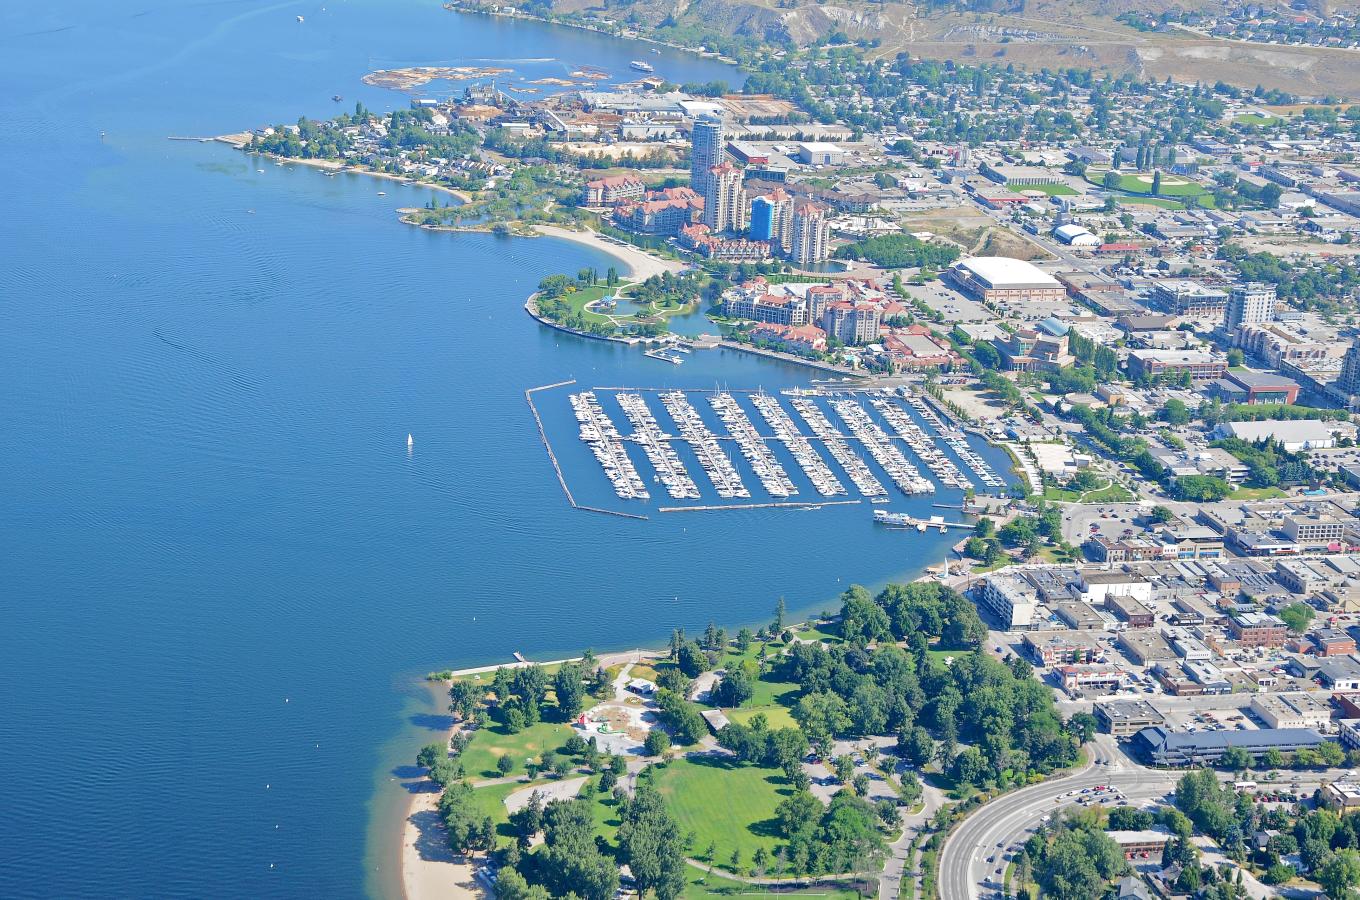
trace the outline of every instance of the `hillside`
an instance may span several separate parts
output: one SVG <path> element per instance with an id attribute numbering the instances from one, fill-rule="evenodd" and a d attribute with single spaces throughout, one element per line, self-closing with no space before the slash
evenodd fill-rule
<path id="1" fill-rule="evenodd" d="M 1180 31 L 1142 33 L 1114 20 L 1116 14 L 1136 10 L 1155 14 L 1171 7 L 1181 9 L 1212 8 L 1215 0 L 974 0 L 967 4 L 946 0 L 919 3 L 836 0 L 820 3 L 809 0 L 551 0 L 553 12 L 582 14 L 644 28 L 675 25 L 780 44 L 804 46 L 841 34 L 853 41 L 877 42 L 870 53 L 892 55 L 902 51 L 929 58 L 1034 66 L 1094 68 L 1156 80 L 1226 82 L 1247 88 L 1261 86 L 1310 97 L 1332 94 L 1360 98 L 1360 52 L 1340 49 L 1254 44 L 1205 37 Z M 525 10 L 542 9 L 544 0 L 519 0 Z M 975 11 L 982 4 L 996 11 Z"/>

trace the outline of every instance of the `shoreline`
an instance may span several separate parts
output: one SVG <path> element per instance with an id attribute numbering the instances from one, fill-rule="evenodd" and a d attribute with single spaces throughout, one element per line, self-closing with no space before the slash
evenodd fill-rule
<path id="1" fill-rule="evenodd" d="M 286 157 L 264 151 L 248 149 L 249 137 L 247 132 L 219 135 L 210 139 L 233 147 L 238 150 L 249 154 L 266 158 L 285 165 L 297 164 L 321 170 L 333 174 L 341 173 L 363 175 L 397 182 L 413 188 L 426 188 L 448 194 L 457 198 L 464 204 L 473 202 L 474 198 L 465 191 L 445 185 L 413 179 L 408 176 L 378 171 L 340 160 Z"/>

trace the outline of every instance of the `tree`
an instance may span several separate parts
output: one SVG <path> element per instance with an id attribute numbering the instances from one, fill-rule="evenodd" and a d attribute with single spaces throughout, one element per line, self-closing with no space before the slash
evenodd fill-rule
<path id="1" fill-rule="evenodd" d="M 1162 175 L 1161 170 L 1157 170 L 1154 172 L 1151 190 L 1152 196 L 1160 196 L 1162 187 Z"/>
<path id="2" fill-rule="evenodd" d="M 778 634 L 784 630 L 784 623 L 786 612 L 786 605 L 783 596 L 780 596 L 776 604 L 774 620 L 772 624 L 772 632 Z"/>
<path id="3" fill-rule="evenodd" d="M 1078 712 L 1073 714 L 1066 724 L 1069 732 L 1077 736 L 1079 741 L 1083 744 L 1090 742 L 1096 734 L 1098 723 L 1092 714 L 1085 712 Z"/>
<path id="4" fill-rule="evenodd" d="M 1227 364 L 1231 367 L 1239 367 L 1243 365 L 1245 360 L 1243 351 L 1241 349 L 1234 348 L 1227 350 Z"/>
<path id="5" fill-rule="evenodd" d="M 835 758 L 833 761 L 834 770 L 838 781 L 842 784 L 848 784 L 854 776 L 854 763 L 850 756 L 846 755 L 842 755 Z"/>
<path id="6" fill-rule="evenodd" d="M 495 894 L 496 900 L 550 900 L 548 892 L 541 886 L 529 884 L 521 873 L 514 866 L 506 866 L 500 870 L 495 887 Z"/>
<path id="7" fill-rule="evenodd" d="M 546 808 L 544 819 L 544 843 L 534 855 L 537 861 L 535 875 L 552 896 L 559 897 L 572 893 L 585 900 L 611 900 L 619 886 L 618 862 L 600 852 L 594 837 L 595 826 L 591 803 L 584 799 L 552 801 Z"/>
<path id="8" fill-rule="evenodd" d="M 1188 424 L 1191 417 L 1187 405 L 1179 399 L 1173 398 L 1168 400 L 1162 409 L 1162 417 L 1170 426 L 1182 426 Z"/>
<path id="9" fill-rule="evenodd" d="M 744 627 L 739 630 L 736 639 L 736 645 L 737 651 L 741 654 L 747 653 L 752 643 L 754 636 L 749 628 Z"/>
<path id="10" fill-rule="evenodd" d="M 585 695 L 583 667 L 578 663 L 568 662 L 561 665 L 554 677 L 554 690 L 556 697 L 559 715 L 562 721 L 570 721 L 578 716 L 582 710 Z"/>
<path id="11" fill-rule="evenodd" d="M 640 895 L 651 889 L 658 900 L 674 900 L 683 893 L 685 886 L 684 840 L 677 823 L 666 808 L 660 794 L 643 784 L 628 804 L 618 835 L 621 856 L 632 872 Z"/>
<path id="12" fill-rule="evenodd" d="M 842 596 L 841 627 L 841 635 L 849 644 L 862 646 L 892 635 L 888 615 L 862 586 L 852 585 Z"/>
<path id="13" fill-rule="evenodd" d="M 751 677 L 738 665 L 729 670 L 713 691 L 711 700 L 717 707 L 732 708 L 738 707 L 752 696 L 755 691 Z"/>
<path id="14" fill-rule="evenodd" d="M 671 746 L 670 736 L 664 731 L 658 728 L 653 728 L 648 733 L 644 743 L 644 749 L 648 756 L 657 757 L 662 756 Z"/>
<path id="15" fill-rule="evenodd" d="M 423 747 L 418 753 L 416 759 L 417 765 L 427 769 L 431 769 L 440 761 L 448 758 L 447 748 L 439 743 L 432 743 Z"/>
<path id="16" fill-rule="evenodd" d="M 508 776 L 514 767 L 514 759 L 508 754 L 502 754 L 497 760 L 496 767 L 501 776 Z"/>
<path id="17" fill-rule="evenodd" d="M 1312 877 L 1322 886 L 1328 897 L 1338 900 L 1352 896 L 1352 889 L 1360 885 L 1360 852 L 1353 849 L 1341 849 L 1333 853 Z"/>
<path id="18" fill-rule="evenodd" d="M 926 728 L 916 726 L 898 733 L 897 752 L 909 763 L 917 767 L 922 767 L 934 757 L 934 742 Z"/>
<path id="19" fill-rule="evenodd" d="M 462 719 L 467 719 L 475 712 L 479 698 L 478 693 L 472 682 L 465 680 L 454 680 L 449 688 L 450 706 L 449 711 Z"/>
<path id="20" fill-rule="evenodd" d="M 697 642 L 691 641 L 680 646 L 677 662 L 680 670 L 688 677 L 694 678 L 708 670 L 711 665 L 707 655 Z"/>
<path id="21" fill-rule="evenodd" d="M 1233 771 L 1242 771 L 1250 767 L 1252 763 L 1252 756 L 1245 748 L 1238 746 L 1231 746 L 1225 750 L 1219 761 L 1220 767 Z"/>
<path id="22" fill-rule="evenodd" d="M 1279 617 L 1293 633 L 1300 634 L 1306 631 L 1316 613 L 1311 606 L 1302 602 L 1295 602 L 1288 605 L 1279 611 Z"/>
<path id="23" fill-rule="evenodd" d="M 1148 518 L 1154 523 L 1165 523 L 1170 521 L 1175 517 L 1173 512 L 1168 508 L 1161 505 L 1153 506 Z"/>

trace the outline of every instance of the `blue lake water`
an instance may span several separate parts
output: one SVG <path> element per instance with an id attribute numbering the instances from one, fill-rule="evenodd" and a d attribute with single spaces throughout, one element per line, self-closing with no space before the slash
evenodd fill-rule
<path id="1" fill-rule="evenodd" d="M 143 3 L 62 2 L 0 9 L 0 159 L 7 176 L 0 236 L 0 797 L 0 896 L 390 896 L 399 891 L 395 849 L 403 795 L 391 772 L 445 724 L 419 679 L 429 669 L 665 641 L 670 628 L 765 621 L 781 594 L 793 609 L 819 609 L 853 580 L 877 584 L 939 558 L 947 537 L 875 530 L 866 504 L 804 512 L 761 510 L 655 515 L 645 523 L 573 511 L 565 504 L 524 399 L 525 388 L 575 377 L 583 385 L 786 387 L 807 382 L 808 371 L 729 351 L 698 352 L 682 367 L 645 359 L 638 351 L 541 330 L 520 307 L 542 275 L 610 263 L 597 252 L 562 242 L 427 233 L 398 223 L 395 208 L 423 203 L 429 193 L 381 181 L 255 161 L 222 145 L 166 141 L 333 113 L 332 93 L 380 110 L 406 104 L 406 96 L 359 83 L 374 67 L 507 63 L 536 78 L 592 63 L 621 76 L 644 47 L 571 30 L 447 13 L 434 1 Z M 585 498 L 610 502 L 609 488 L 576 437 L 563 391 L 540 403 Z M 668 51 L 646 57 L 673 81 L 737 79 L 727 67 Z"/>

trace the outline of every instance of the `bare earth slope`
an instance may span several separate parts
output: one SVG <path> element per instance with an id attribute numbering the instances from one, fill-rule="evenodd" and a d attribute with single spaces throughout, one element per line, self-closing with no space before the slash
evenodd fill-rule
<path id="1" fill-rule="evenodd" d="M 1094 68 L 1159 80 L 1226 82 L 1250 89 L 1258 85 L 1311 97 L 1330 94 L 1360 99 L 1360 51 L 1258 44 L 1201 37 L 1181 31 L 1145 34 L 1113 20 L 1116 14 L 1133 9 L 1155 13 L 1173 5 L 1181 9 L 1214 6 L 1214 0 L 1018 0 L 1008 7 L 1022 12 L 973 13 L 904 2 L 781 0 L 552 0 L 558 12 L 585 12 L 648 26 L 670 22 L 704 27 L 728 34 L 791 42 L 804 46 L 839 31 L 854 39 L 877 39 L 882 43 L 873 53 L 891 55 L 904 51 L 928 58 L 1036 66 Z"/>

